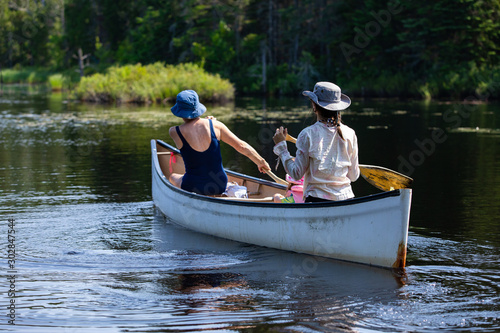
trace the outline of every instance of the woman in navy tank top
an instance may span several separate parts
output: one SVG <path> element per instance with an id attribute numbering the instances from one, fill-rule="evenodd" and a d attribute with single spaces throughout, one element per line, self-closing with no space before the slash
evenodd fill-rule
<path id="1" fill-rule="evenodd" d="M 267 162 L 247 143 L 240 139 L 221 122 L 214 119 L 201 119 L 200 116 L 206 111 L 206 107 L 199 102 L 199 98 L 196 92 L 192 90 L 185 90 L 177 95 L 176 103 L 171 109 L 173 114 L 183 119 L 184 123 L 179 126 L 171 127 L 169 133 L 180 151 L 184 161 L 186 173 L 184 175 L 172 173 L 169 180 L 174 185 L 188 191 L 206 195 L 216 195 L 224 192 L 227 184 L 227 176 L 223 167 L 219 140 L 230 145 L 240 153 L 251 159 L 263 173 L 270 168 Z"/>

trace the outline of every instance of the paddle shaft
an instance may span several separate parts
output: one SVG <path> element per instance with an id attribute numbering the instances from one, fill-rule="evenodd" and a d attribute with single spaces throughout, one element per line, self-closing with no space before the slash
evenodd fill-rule
<path id="1" fill-rule="evenodd" d="M 293 142 L 291 143 L 296 143 L 297 139 L 293 137 L 288 134 L 287 133 L 286 140 L 286 141 Z"/>

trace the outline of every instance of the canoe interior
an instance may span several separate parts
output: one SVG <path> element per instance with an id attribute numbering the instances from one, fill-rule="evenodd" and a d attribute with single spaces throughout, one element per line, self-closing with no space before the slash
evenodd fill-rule
<path id="1" fill-rule="evenodd" d="M 248 197 L 251 199 L 268 199 L 277 193 L 285 195 L 287 191 L 287 187 L 273 182 L 244 175 L 226 169 L 226 171 L 228 178 L 228 182 L 234 182 L 239 185 L 247 187 Z M 181 154 L 177 149 L 157 139 L 156 146 L 160 168 L 168 180 L 171 173 L 177 173 L 184 174 L 185 172 L 184 163 Z"/>

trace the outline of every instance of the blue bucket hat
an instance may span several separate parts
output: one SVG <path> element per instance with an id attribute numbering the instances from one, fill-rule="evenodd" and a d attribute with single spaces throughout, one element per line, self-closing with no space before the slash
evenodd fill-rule
<path id="1" fill-rule="evenodd" d="M 195 91 L 191 90 L 184 90 L 177 95 L 176 99 L 176 103 L 171 109 L 172 113 L 176 116 L 182 118 L 188 119 L 192 119 L 196 118 L 200 116 L 206 112 L 206 107 L 200 103 L 198 95 Z"/>

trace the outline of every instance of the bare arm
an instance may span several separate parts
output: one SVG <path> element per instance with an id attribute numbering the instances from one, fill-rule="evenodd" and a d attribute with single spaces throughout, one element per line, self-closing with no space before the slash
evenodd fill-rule
<path id="1" fill-rule="evenodd" d="M 267 162 L 257 152 L 257 151 L 246 142 L 240 139 L 233 133 L 222 123 L 217 121 L 216 126 L 220 131 L 220 140 L 230 145 L 237 151 L 251 160 L 258 166 L 259 171 L 263 173 L 267 170 L 271 170 Z"/>
<path id="2" fill-rule="evenodd" d="M 179 136 L 176 131 L 175 126 L 169 129 L 169 134 L 172 139 L 173 139 L 175 144 L 178 149 L 181 149 L 183 145 L 181 140 Z"/>

